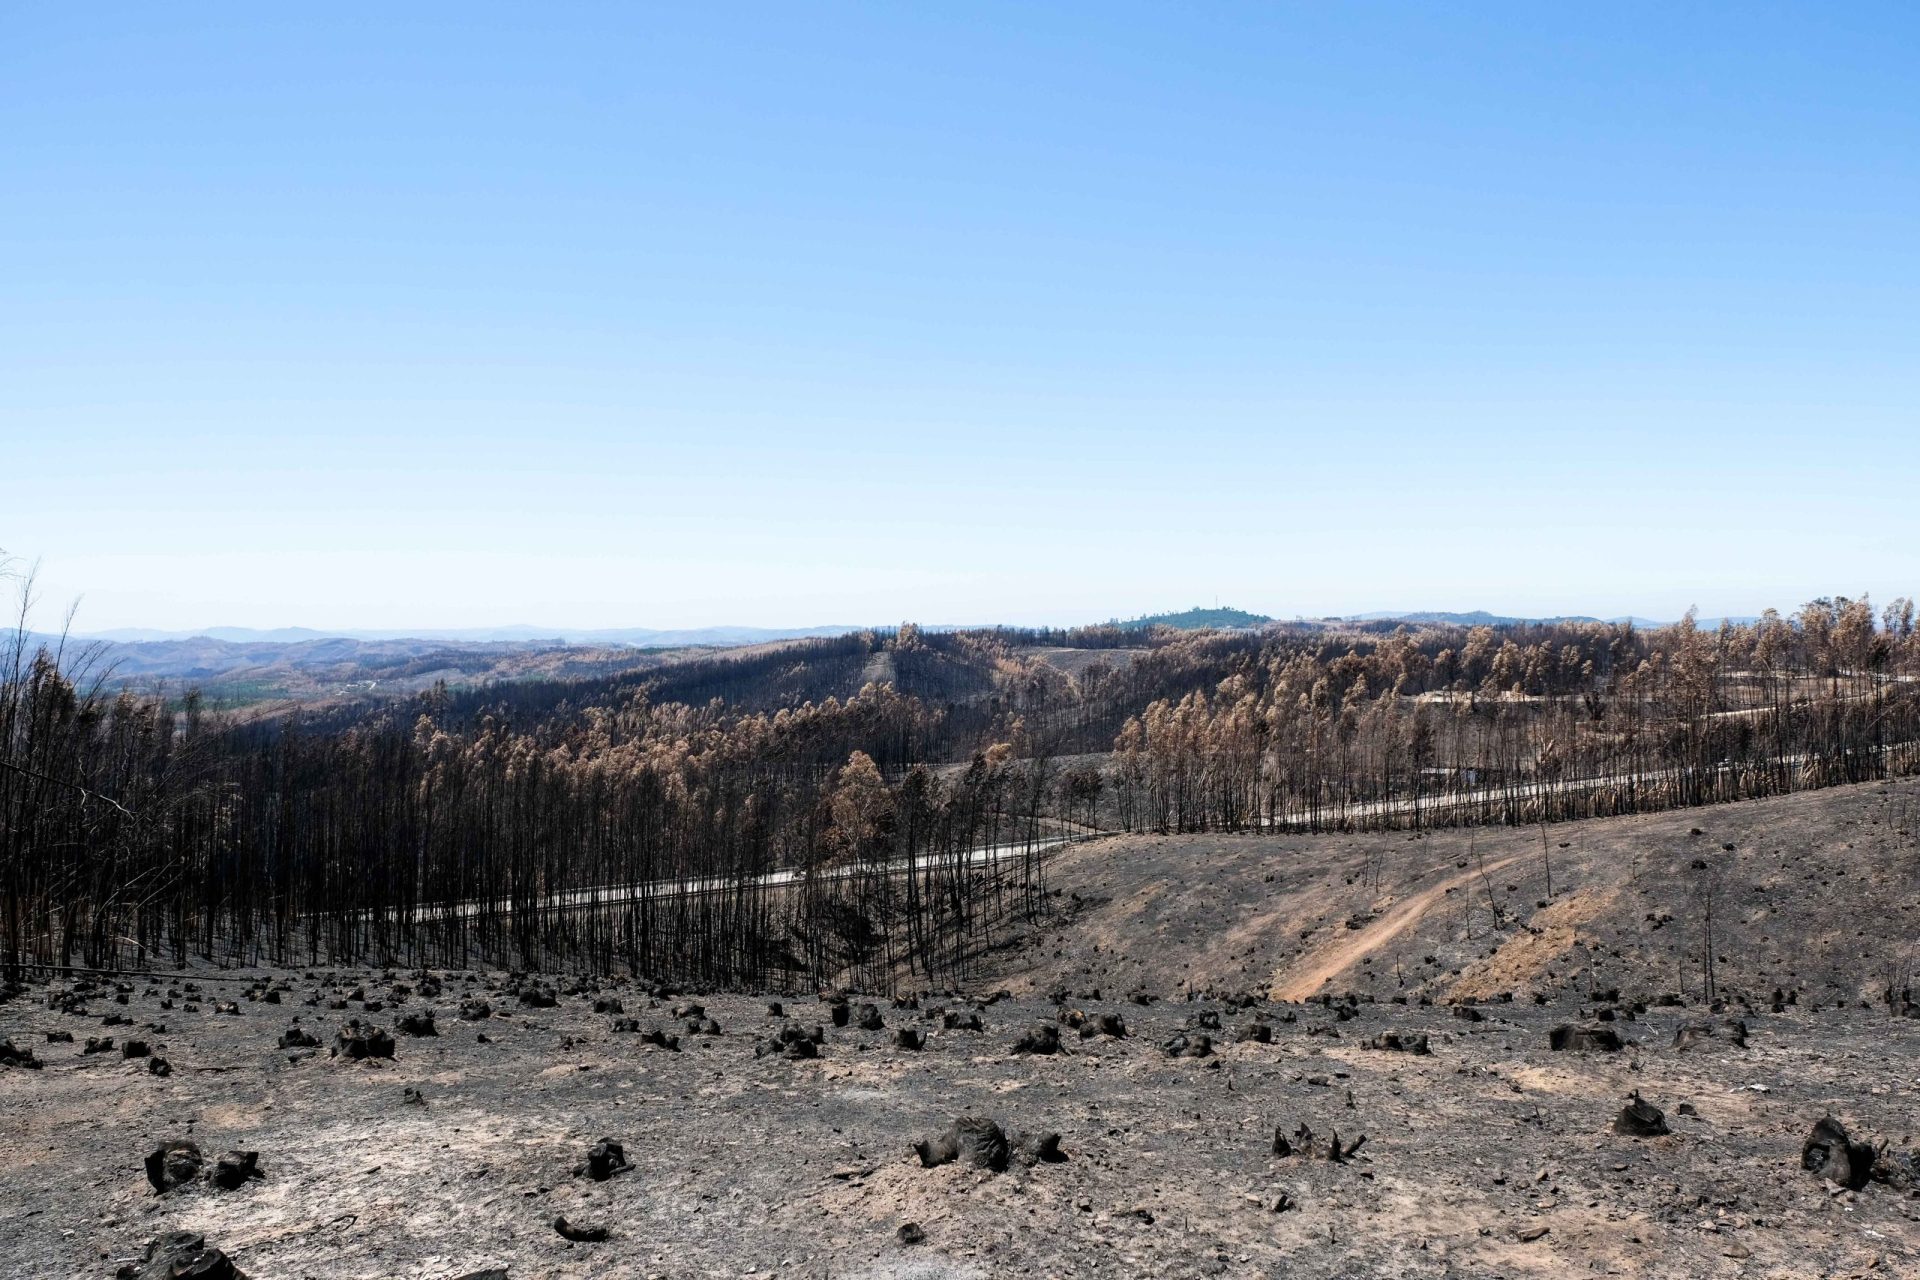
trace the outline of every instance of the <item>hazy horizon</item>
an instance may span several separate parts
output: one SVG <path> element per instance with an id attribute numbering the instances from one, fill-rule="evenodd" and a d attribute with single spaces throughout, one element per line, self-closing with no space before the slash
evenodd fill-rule
<path id="1" fill-rule="evenodd" d="M 412 627 L 333 627 L 296 622 L 269 626 L 210 623 L 199 627 L 90 626 L 75 618 L 68 634 L 79 640 L 148 641 L 199 637 L 273 643 L 297 634 L 304 638 L 429 639 L 476 642 L 563 639 L 572 642 L 598 638 L 615 642 L 622 636 L 668 637 L 745 633 L 749 638 L 782 638 L 898 627 L 905 622 L 936 630 L 1006 627 L 1079 627 L 1184 612 L 1191 608 L 1237 608 L 1278 622 L 1486 615 L 1524 620 L 1591 618 L 1608 623 L 1628 620 L 1643 624 L 1677 623 L 1686 611 L 1658 616 L 1641 610 L 1605 614 L 1580 609 L 1565 614 L 1532 614 L 1479 607 L 1376 609 L 1344 614 L 1250 609 L 1225 601 L 1220 606 L 1179 606 L 1136 613 L 1063 619 L 868 619 L 860 621 L 737 623 L 722 619 L 669 627 L 635 623 L 593 627 L 567 625 L 564 622 L 512 622 L 480 625 L 425 625 Z M 1743 620 L 1760 616 L 1766 607 L 1790 615 L 1797 606 L 1762 606 L 1750 610 L 1711 615 L 1694 610 L 1699 621 L 1712 626 L 1723 619 Z M 28 630 L 46 634 L 62 631 L 65 614 L 46 609 L 36 609 Z M 1895 597 L 1875 598 L 1881 605 Z"/>

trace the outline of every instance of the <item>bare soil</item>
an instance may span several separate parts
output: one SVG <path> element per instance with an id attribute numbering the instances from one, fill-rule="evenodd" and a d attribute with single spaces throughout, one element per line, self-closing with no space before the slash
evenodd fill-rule
<path id="1" fill-rule="evenodd" d="M 975 998 L 923 996 L 916 1010 L 878 1000 L 881 1029 L 836 1028 L 824 1001 L 785 994 L 782 1019 L 758 995 L 654 996 L 633 982 L 565 989 L 551 1009 L 519 1004 L 504 974 L 440 974 L 434 995 L 412 973 L 237 972 L 99 982 L 72 1012 L 46 1006 L 80 984 L 63 977 L 0 1005 L 0 1034 L 39 1056 L 42 1070 L 0 1067 L 0 1276 L 110 1276 L 164 1230 L 191 1229 L 257 1277 L 456 1277 L 494 1266 L 514 1277 L 1462 1276 L 1920 1276 L 1920 1204 L 1905 1174 L 1920 1131 L 1920 1018 L 1893 1016 L 1881 989 L 1911 941 L 1915 859 L 1903 826 L 1913 787 L 1859 788 L 1666 816 L 1548 827 L 1555 894 L 1546 898 L 1537 830 L 1377 837 L 1128 837 L 1073 848 L 1050 868 L 1059 919 L 1003 945 Z M 996 1119 L 1009 1134 L 1057 1131 L 1065 1159 L 993 1172 L 956 1163 L 924 1169 L 912 1147 L 966 1114 Z M 207 1155 L 257 1149 L 264 1178 L 225 1191 L 203 1182 L 156 1194 L 142 1162 L 163 1141 L 187 1138 Z M 1877 1145 L 1886 1179 L 1849 1191 L 1801 1169 L 1801 1142 L 1827 1113 Z M 1720 985 L 1739 994 L 1716 1013 L 1703 1001 L 1693 905 L 1714 876 Z M 329 1058 L 335 1032 L 352 1017 L 396 1032 L 392 1060 Z M 788 1021 L 825 1028 L 817 1059 L 755 1056 L 756 1042 Z M 1633 1091 L 1663 1110 L 1670 1134 L 1639 1139 L 1614 1132 L 1614 1119 Z M 1618 1031 L 1620 1052 L 1550 1050 L 1549 1030 L 1566 1023 Z M 619 1140 L 633 1168 L 600 1182 L 574 1173 L 599 1138 Z M 1119 1015 L 1128 1035 L 1082 1039 L 1062 1012 Z M 1010 1050 L 1039 1021 L 1060 1026 L 1063 1052 L 1046 1057 Z M 681 1037 L 675 1052 L 614 1029 L 616 1016 Z M 1179 1034 L 1212 1038 L 1207 1057 L 1171 1057 L 1162 1046 Z M 116 1047 L 131 1035 L 171 1063 L 166 1077 Z M 691 1034 L 674 1007 L 700 1002 L 721 1033 Z M 607 1227 L 604 1243 L 570 1243 L 552 1223 Z M 317 1050 L 278 1047 L 295 1018 L 321 1040 Z M 430 1010 L 438 1036 L 399 1035 L 400 1018 Z M 1679 1032 L 1705 1021 L 1723 1034 L 1676 1048 Z M 1361 1147 L 1343 1163 L 1324 1156 L 1333 1132 Z M 984 1030 L 945 1029 L 943 1011 L 980 1016 Z M 1388 1032 L 1431 1053 L 1368 1047 Z M 895 1045 L 900 1027 L 924 1031 L 923 1051 Z M 1258 1020 L 1270 1039 L 1237 1041 L 1234 1028 Z M 472 997 L 492 1004 L 483 1022 L 458 1016 Z M 1310 1154 L 1274 1155 L 1276 1128 Z M 116 1037 L 113 1052 L 85 1054 L 87 1037 Z M 1352 1003 L 1269 998 L 1354 993 Z M 1734 1018 L 1747 1028 L 1744 1048 L 1723 1033 Z"/>
<path id="2" fill-rule="evenodd" d="M 1704 996 L 1707 906 L 1712 904 L 1716 992 L 1769 1001 L 1776 987 L 1817 1003 L 1880 999 L 1920 975 L 1920 782 L 1904 780 L 1658 814 L 1556 824 L 1540 827 L 1328 835 L 1133 835 L 1082 843 L 1059 853 L 1046 872 L 1060 907 L 1051 929 L 1036 929 L 998 957 L 996 977 L 1017 990 L 1085 982 L 1174 993 L 1260 991 L 1282 1000 L 1349 992 L 1434 998 L 1571 995 L 1609 988 L 1650 1000 L 1667 991 Z"/>

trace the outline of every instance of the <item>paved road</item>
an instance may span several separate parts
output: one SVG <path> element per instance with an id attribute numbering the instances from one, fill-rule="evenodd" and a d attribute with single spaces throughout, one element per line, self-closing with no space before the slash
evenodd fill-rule
<path id="1" fill-rule="evenodd" d="M 872 865 L 835 865 L 814 870 L 784 869 L 748 877 L 719 876 L 660 880 L 564 890 L 541 896 L 528 905 L 534 910 L 591 908 L 733 892 L 744 886 L 776 889 L 846 880 L 873 873 Z M 1015 860 L 1090 836 L 1055 836 L 1040 837 L 1031 842 L 1015 842 L 974 849 L 959 859 L 964 867 L 982 867 Z M 516 909 L 512 898 L 503 900 L 473 899 L 447 903 L 420 904 L 415 913 L 422 918 L 455 918 L 508 913 Z M 952 859 L 922 856 L 910 861 L 902 857 L 886 865 L 887 874 L 904 875 L 910 871 L 951 867 Z"/>
<path id="2" fill-rule="evenodd" d="M 1540 783 L 1516 784 L 1510 787 L 1492 786 L 1439 795 L 1328 805 L 1318 810 L 1298 809 L 1264 819 L 1261 825 L 1283 829 L 1308 827 L 1317 819 L 1322 826 L 1406 814 L 1418 811 L 1441 813 L 1447 810 L 1513 802 L 1522 803 L 1566 794 L 1671 781 L 1675 774 L 1672 770 L 1641 774 L 1626 773 Z M 1715 777 L 1755 767 L 1754 763 L 1726 764 L 1705 771 Z M 1809 756 L 1798 752 L 1776 762 L 1778 767 L 1795 768 L 1807 762 Z M 1876 754 L 1884 754 L 1916 743 L 1895 743 L 1875 748 Z M 1699 771 L 1690 768 L 1679 771 L 1679 776 L 1691 778 Z"/>
<path id="3" fill-rule="evenodd" d="M 1648 774 L 1617 774 L 1555 782 L 1479 788 L 1449 794 L 1329 805 L 1319 810 L 1299 809 L 1262 818 L 1259 826 L 1279 830 L 1304 829 L 1318 823 L 1322 828 L 1425 811 L 1436 813 L 1472 807 L 1539 800 L 1555 796 L 1671 780 L 1671 772 Z M 743 886 L 778 889 L 846 880 L 873 873 L 871 865 L 837 865 L 814 870 L 783 869 L 744 878 L 720 876 L 658 880 L 555 891 L 530 904 L 536 910 L 563 910 L 614 906 L 738 891 Z M 1111 833 L 1073 823 L 1076 834 L 1039 837 L 1031 842 L 1012 842 L 972 850 L 960 860 L 966 867 L 985 867 L 1056 849 L 1062 845 Z M 425 918 L 469 917 L 508 913 L 516 908 L 512 900 L 471 899 L 456 902 L 421 904 L 415 914 Z M 947 860 L 923 856 L 911 861 L 896 858 L 885 867 L 888 874 L 904 875 L 910 870 L 950 865 Z M 1779 762 L 1788 768 L 1804 763 L 1807 757 L 1796 754 Z M 1739 766 L 1728 764 L 1711 770 L 1716 774 L 1732 773 Z M 1913 744 L 1890 744 L 1878 749 L 1882 753 Z"/>

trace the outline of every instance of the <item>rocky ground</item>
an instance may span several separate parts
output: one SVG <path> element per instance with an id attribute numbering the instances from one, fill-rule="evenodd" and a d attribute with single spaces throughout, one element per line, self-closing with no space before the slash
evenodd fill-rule
<path id="1" fill-rule="evenodd" d="M 1494 893 L 1535 904 L 1490 933 L 1456 937 L 1456 836 L 1270 842 L 1193 844 L 1176 883 L 1178 842 L 1082 846 L 1054 866 L 1062 919 L 994 958 L 1010 997 L 921 995 L 915 1008 L 852 997 L 841 1014 L 818 996 L 686 995 L 624 982 L 585 984 L 466 973 L 228 971 L 35 983 L 0 1007 L 0 1036 L 42 1065 L 0 1065 L 0 1276 L 134 1275 L 153 1240 L 186 1230 L 252 1277 L 666 1276 L 939 1277 L 1046 1276 L 1920 1276 L 1920 1212 L 1912 1158 L 1920 1139 L 1920 1018 L 1903 1016 L 1817 943 L 1789 944 L 1776 971 L 1804 973 L 1775 1009 L 1753 907 L 1723 907 L 1738 939 L 1726 962 L 1739 996 L 1716 1010 L 1682 984 L 1638 891 L 1682 893 L 1695 858 L 1711 856 L 1724 902 L 1745 903 L 1744 848 L 1873 846 L 1834 880 L 1898 883 L 1897 795 L 1866 788 L 1832 798 L 1824 820 L 1788 801 L 1640 820 L 1549 829 L 1569 845 L 1552 900 L 1493 875 Z M 1831 1114 L 1864 1146 L 1803 1168 L 1815 1122 Z M 1818 934 L 1862 956 L 1899 901 Z M 970 1128 L 957 1161 L 925 1168 L 956 1117 L 997 1121 L 1009 1146 Z M 1218 921 L 1167 931 L 1211 894 L 1243 937 L 1223 942 Z M 1614 876 L 1604 849 L 1678 850 Z M 1799 885 L 1772 895 L 1788 918 L 1820 917 Z M 1755 876 L 1796 875 L 1801 862 L 1755 851 Z M 1647 1136 L 1616 1127 L 1633 1093 L 1661 1114 L 1638 1113 Z M 1609 894 L 1605 908 L 1570 913 L 1564 903 L 1591 891 Z M 1872 813 L 1886 817 L 1885 839 L 1861 837 Z M 1562 1026 L 1593 1032 L 1552 1049 Z"/>

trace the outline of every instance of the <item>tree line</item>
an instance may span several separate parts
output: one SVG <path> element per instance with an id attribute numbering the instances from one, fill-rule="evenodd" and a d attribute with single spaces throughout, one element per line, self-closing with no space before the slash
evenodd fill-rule
<path id="1" fill-rule="evenodd" d="M 88 648 L 30 644 L 23 614 L 0 658 L 0 858 L 4 863 L 3 966 L 148 966 L 204 959 L 305 966 L 344 963 L 632 972 L 719 987 L 954 985 L 1009 928 L 1048 909 L 1045 850 L 1053 840 L 1106 829 L 1249 830 L 1540 821 L 1698 804 L 1912 771 L 1920 754 L 1920 653 L 1911 606 L 1835 598 L 1718 629 L 1591 624 L 1366 629 L 1280 623 L 1256 632 L 1066 632 L 864 632 L 588 680 L 518 682 L 344 705 L 268 721 L 205 712 L 195 696 L 127 692 Z"/>
<path id="2" fill-rule="evenodd" d="M 1534 628 L 1411 629 L 1335 651 L 1271 644 L 1240 654 L 1214 686 L 1154 699 L 1125 721 L 1115 741 L 1110 776 L 1120 825 L 1161 830 L 1334 829 L 1548 821 L 1704 804 L 1912 772 L 1920 755 L 1920 654 L 1910 602 L 1902 598 L 1876 617 L 1869 600 L 1815 600 L 1787 619 L 1771 611 L 1754 622 L 1701 630 L 1690 617 L 1671 627 L 1643 631 L 1628 624 L 1564 624 Z"/>

